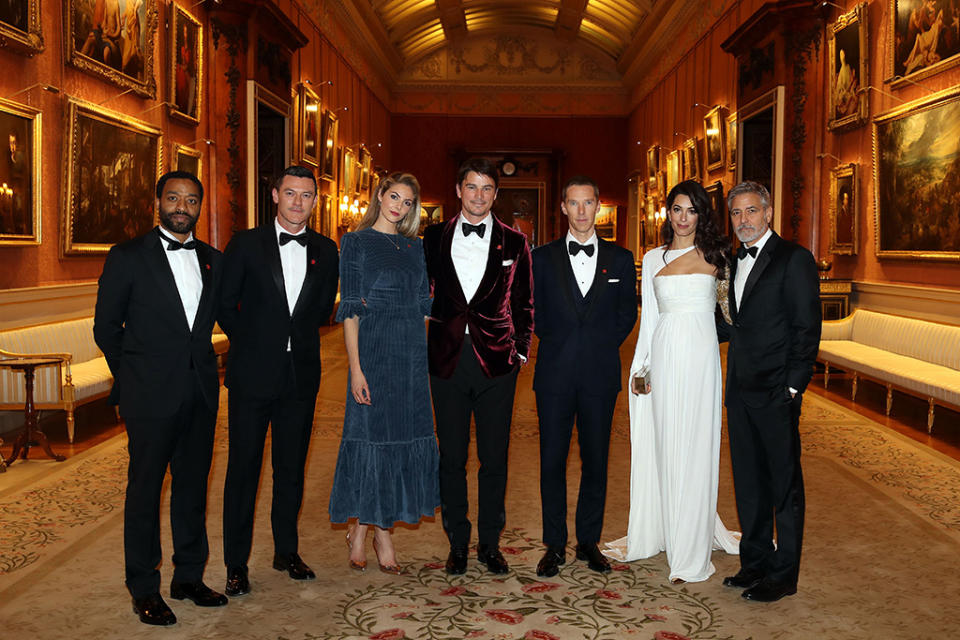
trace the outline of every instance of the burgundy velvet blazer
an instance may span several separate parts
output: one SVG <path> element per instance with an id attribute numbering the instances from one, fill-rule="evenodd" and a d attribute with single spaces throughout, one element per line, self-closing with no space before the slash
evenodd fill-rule
<path id="1" fill-rule="evenodd" d="M 528 357 L 533 329 L 532 271 L 530 249 L 523 234 L 501 223 L 492 215 L 490 248 L 485 271 L 477 291 L 470 302 L 466 300 L 451 257 L 451 248 L 455 225 L 460 223 L 461 216 L 430 226 L 425 230 L 423 243 L 430 286 L 434 300 L 428 327 L 428 351 L 430 374 L 449 379 L 455 371 L 465 335 L 465 327 L 469 327 L 473 347 L 483 371 L 489 377 L 497 377 L 511 372 L 520 364 L 519 356 Z"/>

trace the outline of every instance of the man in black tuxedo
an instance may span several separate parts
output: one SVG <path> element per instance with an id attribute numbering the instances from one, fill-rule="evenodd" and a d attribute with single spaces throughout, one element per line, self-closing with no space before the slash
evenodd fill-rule
<path id="1" fill-rule="evenodd" d="M 297 522 L 303 494 L 304 472 L 321 372 L 319 329 L 329 321 L 338 285 L 338 254 L 335 242 L 306 227 L 317 198 L 316 178 L 308 168 L 289 166 L 276 181 L 272 196 L 277 206 L 276 220 L 266 225 L 237 233 L 226 248 L 219 321 L 231 343 L 225 381 L 228 388 L 229 454 L 224 493 L 223 536 L 227 579 L 225 592 L 232 597 L 250 592 L 247 563 L 251 549 L 255 505 L 267 427 L 272 426 L 273 493 L 271 515 L 274 544 L 273 566 L 296 580 L 314 579 L 315 575 L 298 554 Z"/>
<path id="2" fill-rule="evenodd" d="M 175 171 L 160 177 L 156 189 L 160 225 L 148 233 L 113 247 L 107 257 L 99 283 L 93 331 L 96 343 L 105 356 L 114 379 L 109 402 L 117 404 L 128 434 L 129 467 L 124 516 L 124 545 L 126 584 L 133 598 L 134 609 L 144 624 L 173 625 L 177 619 L 159 594 L 161 553 L 159 516 L 161 489 L 168 464 L 171 472 L 171 525 L 174 549 L 174 570 L 170 594 L 173 599 L 189 599 L 199 606 L 223 606 L 228 600 L 203 584 L 202 577 L 208 554 L 205 514 L 208 476 L 211 462 L 219 392 L 216 355 L 210 341 L 217 311 L 222 256 L 218 250 L 192 237 L 204 193 L 200 181 L 191 173 Z"/>
<path id="3" fill-rule="evenodd" d="M 730 190 L 727 201 L 733 227 L 742 244 L 733 268 L 729 290 L 730 323 L 718 321 L 719 340 L 729 340 L 725 402 L 738 513 L 742 531 L 739 573 L 724 579 L 724 585 L 743 589 L 743 598 L 768 602 L 796 593 L 801 551 L 805 508 L 798 427 L 803 393 L 811 378 L 821 333 L 821 313 L 817 268 L 811 252 L 783 239 L 768 227 L 773 216 L 768 189 L 754 182 L 744 182 Z M 774 521 L 777 535 L 774 548 Z"/>
<path id="4" fill-rule="evenodd" d="M 610 434 L 616 399 L 621 387 L 621 364 L 619 348 L 632 329 L 637 319 L 636 276 L 632 252 L 597 237 L 594 224 L 600 204 L 598 187 L 591 178 L 576 175 L 563 187 L 561 207 L 570 227 L 565 237 L 533 250 L 534 299 L 538 348 L 534 380 L 540 432 L 540 481 L 543 521 L 543 539 L 547 549 L 537 568 L 537 576 L 555 576 L 564 562 L 567 539 L 566 467 L 573 428 L 576 421 L 581 463 L 581 479 L 576 515 L 576 558 L 587 561 L 590 569 L 603 573 L 611 571 L 609 563 L 598 548 L 604 514 Z"/>
<path id="5" fill-rule="evenodd" d="M 533 330 L 532 278 L 530 252 L 525 235 L 499 222 L 490 212 L 497 193 L 498 177 L 496 165 L 485 159 L 469 159 L 459 169 L 456 190 L 462 206 L 459 216 L 427 228 L 423 237 L 426 265 L 434 299 L 428 330 L 428 351 L 432 396 L 440 456 L 441 515 L 451 548 L 446 564 L 447 573 L 458 575 L 466 572 L 471 526 L 468 516 L 466 468 L 472 414 L 475 419 L 478 457 L 478 560 L 494 573 L 504 574 L 510 570 L 499 548 L 499 537 L 505 524 L 505 494 L 509 437 L 517 375 L 528 354 Z"/>

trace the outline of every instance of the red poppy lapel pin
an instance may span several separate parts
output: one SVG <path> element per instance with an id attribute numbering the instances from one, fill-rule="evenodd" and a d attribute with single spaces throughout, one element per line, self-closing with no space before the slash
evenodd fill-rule
<path id="1" fill-rule="evenodd" d="M 496 249 L 498 250 L 502 250 L 502 245 L 497 245 Z"/>
<path id="2" fill-rule="evenodd" d="M 315 265 L 316 264 L 316 260 L 315 259 L 311 259 L 310 262 L 311 265 Z"/>
<path id="3" fill-rule="evenodd" d="M 208 270 L 212 269 L 211 268 L 211 265 L 209 264 L 205 264 L 205 268 Z"/>

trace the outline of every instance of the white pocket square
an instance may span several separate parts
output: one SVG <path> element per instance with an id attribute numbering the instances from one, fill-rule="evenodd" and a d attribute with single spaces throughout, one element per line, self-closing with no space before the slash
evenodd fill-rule
<path id="1" fill-rule="evenodd" d="M 619 279 L 608 279 L 608 283 L 617 283 L 621 280 Z"/>
<path id="2" fill-rule="evenodd" d="M 513 264 L 515 260 L 511 259 L 507 259 L 509 260 L 505 260 L 502 262 L 502 266 L 509 266 Z"/>

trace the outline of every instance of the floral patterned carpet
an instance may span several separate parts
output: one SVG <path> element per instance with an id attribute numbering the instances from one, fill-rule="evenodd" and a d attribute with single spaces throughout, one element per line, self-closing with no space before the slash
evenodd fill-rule
<path id="1" fill-rule="evenodd" d="M 738 569 L 738 558 L 715 552 L 716 574 L 705 583 L 670 585 L 664 556 L 616 566 L 607 576 L 591 572 L 567 550 L 567 563 L 554 579 L 538 579 L 534 569 L 541 555 L 536 421 L 528 367 L 520 379 L 512 440 L 506 529 L 501 545 L 512 571 L 503 577 L 490 574 L 472 556 L 465 576 L 450 576 L 441 568 L 448 548 L 438 518 L 394 529 L 403 576 L 380 574 L 371 549 L 365 574 L 348 569 L 343 527 L 330 525 L 326 512 L 343 411 L 345 363 L 336 333 L 325 341 L 324 376 L 307 476 L 307 493 L 301 517 L 301 555 L 318 573 L 317 581 L 297 583 L 270 568 L 269 473 L 263 475 L 251 566 L 252 593 L 216 610 L 200 609 L 186 602 L 169 601 L 180 621 L 174 628 L 160 630 L 140 624 L 130 610 L 122 579 L 122 507 L 126 463 L 125 436 L 119 436 L 60 464 L 38 458 L 16 463 L 0 480 L 0 620 L 11 637 L 32 638 L 222 638 L 296 640 L 346 638 L 643 639 L 856 638 L 936 638 L 960 636 L 960 571 L 960 464 L 885 429 L 811 392 L 806 397 L 802 425 L 807 503 L 805 553 L 798 595 L 769 605 L 746 602 L 720 582 Z M 620 406 L 615 419 L 604 535 L 608 540 L 624 535 L 628 505 L 629 439 L 625 407 Z M 205 580 L 216 589 L 224 585 L 220 528 L 222 487 L 226 456 L 225 421 L 221 416 L 211 478 L 208 523 L 211 553 Z M 737 523 L 725 446 L 718 509 L 729 527 Z M 572 519 L 579 466 L 573 445 L 567 491 Z M 165 530 L 163 576 L 169 580 L 172 550 Z"/>

